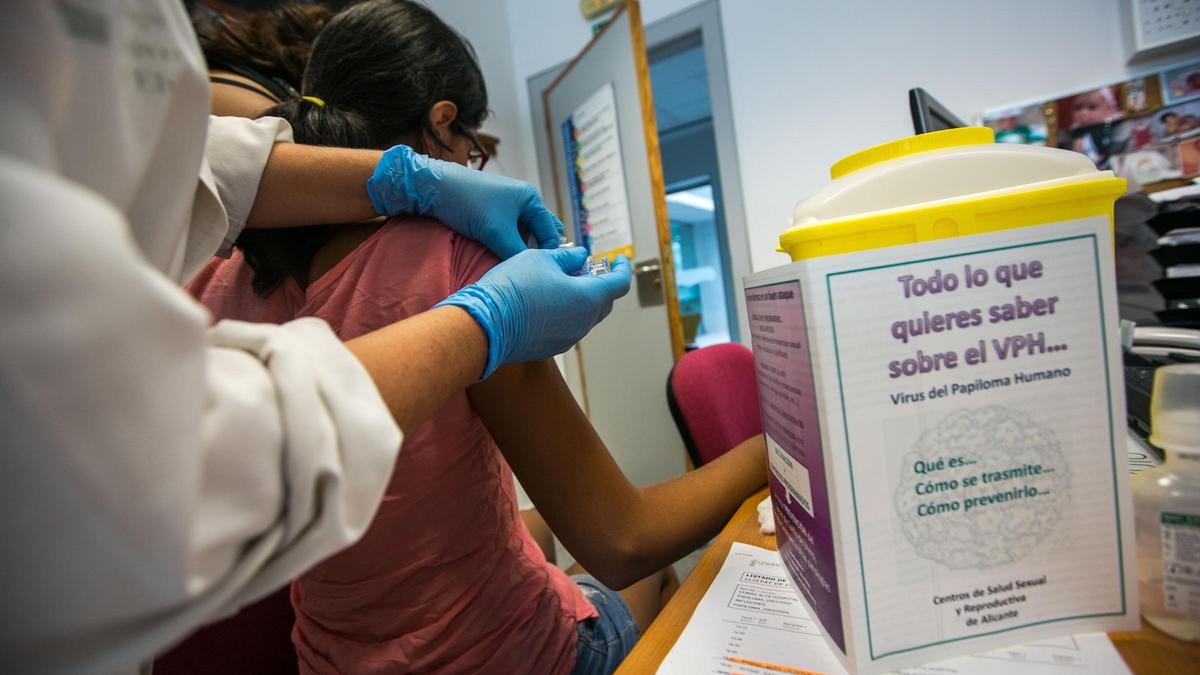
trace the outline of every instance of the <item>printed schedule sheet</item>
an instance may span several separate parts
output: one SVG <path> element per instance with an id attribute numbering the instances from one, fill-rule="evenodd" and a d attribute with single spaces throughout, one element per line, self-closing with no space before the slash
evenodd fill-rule
<path id="1" fill-rule="evenodd" d="M 846 673 L 787 579 L 778 553 L 735 541 L 721 569 L 680 636 L 660 666 L 659 675 L 711 673 L 726 675 L 741 674 L 767 675 L 775 673 Z M 1105 634 L 1088 634 L 1055 638 L 898 671 L 914 675 L 1000 675 L 1020 669 L 1022 675 L 1081 675 L 1085 673 L 1124 674 L 1131 672 Z"/>

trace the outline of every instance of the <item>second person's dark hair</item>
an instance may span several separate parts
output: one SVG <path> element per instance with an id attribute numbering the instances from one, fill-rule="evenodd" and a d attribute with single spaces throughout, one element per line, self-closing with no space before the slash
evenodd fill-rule
<path id="1" fill-rule="evenodd" d="M 428 119 L 429 110 L 440 100 L 452 101 L 458 108 L 457 120 L 470 129 L 479 127 L 488 114 L 486 86 L 474 52 L 468 41 L 423 5 L 407 0 L 370 0 L 351 7 L 331 18 L 314 43 L 302 83 L 302 95 L 323 100 L 324 106 L 301 98 L 284 102 L 265 112 L 290 121 L 296 143 L 352 148 L 385 149 L 400 142 L 426 153 L 425 136 L 436 139 Z M 236 242 L 254 272 L 253 288 L 262 296 L 276 289 L 288 276 L 306 275 L 314 254 L 329 240 L 329 226 L 244 230 Z"/>
<path id="2" fill-rule="evenodd" d="M 266 76 L 281 80 L 294 89 L 298 90 L 313 42 L 323 27 L 334 14 L 332 10 L 319 5 L 285 4 L 270 10 L 254 12 L 244 16 L 220 15 L 209 21 L 202 21 L 194 17 L 198 41 L 211 70 L 221 70 L 236 67 L 250 68 Z"/>

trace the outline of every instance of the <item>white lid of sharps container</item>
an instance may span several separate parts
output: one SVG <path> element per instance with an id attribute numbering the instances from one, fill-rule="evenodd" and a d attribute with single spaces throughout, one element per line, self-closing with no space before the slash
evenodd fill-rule
<path id="1" fill-rule="evenodd" d="M 1151 443 L 1169 453 L 1200 455 L 1200 363 L 1188 364 L 1179 364 L 1160 367 L 1155 372 L 1151 402 Z"/>

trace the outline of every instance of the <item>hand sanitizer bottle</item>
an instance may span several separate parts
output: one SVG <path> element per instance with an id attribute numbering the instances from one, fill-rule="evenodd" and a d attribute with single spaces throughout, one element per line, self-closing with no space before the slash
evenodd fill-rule
<path id="1" fill-rule="evenodd" d="M 1200 640 L 1200 367 L 1199 363 L 1165 366 L 1156 371 L 1151 402 L 1151 442 L 1165 451 L 1167 461 L 1161 466 L 1141 473 L 1133 479 L 1137 548 L 1137 563 L 1142 614 L 1147 621 L 1169 635 L 1185 640 Z"/>

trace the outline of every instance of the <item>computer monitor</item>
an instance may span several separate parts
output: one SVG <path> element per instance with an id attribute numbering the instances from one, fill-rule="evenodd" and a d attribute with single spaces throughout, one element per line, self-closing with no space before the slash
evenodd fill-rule
<path id="1" fill-rule="evenodd" d="M 943 105 L 920 87 L 909 90 L 909 102 L 915 133 L 920 134 L 966 126 L 968 125 L 951 112 Z"/>

